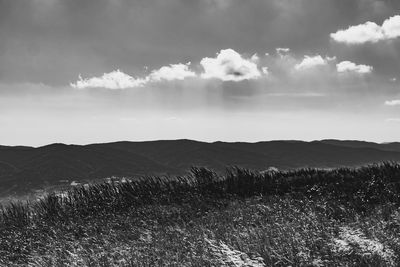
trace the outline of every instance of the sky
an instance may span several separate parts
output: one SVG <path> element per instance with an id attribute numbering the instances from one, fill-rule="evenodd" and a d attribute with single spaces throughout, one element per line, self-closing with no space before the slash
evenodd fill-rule
<path id="1" fill-rule="evenodd" d="M 314 140 L 331 138 L 385 142 L 400 141 L 400 1 L 394 0 L 108 0 L 0 0 L 0 144 L 40 146 L 56 142 L 80 144 L 126 140 L 135 141 L 170 139 L 193 139 L 203 141 L 219 141 Z"/>

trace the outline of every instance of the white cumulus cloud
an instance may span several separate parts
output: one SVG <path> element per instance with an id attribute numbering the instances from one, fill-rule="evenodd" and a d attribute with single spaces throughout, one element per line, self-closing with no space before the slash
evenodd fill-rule
<path id="1" fill-rule="evenodd" d="M 369 42 L 374 43 L 383 40 L 387 40 L 394 39 L 400 37 L 400 15 L 396 15 L 384 21 L 381 26 L 373 22 L 368 21 L 368 22 L 354 26 L 350 26 L 349 28 L 337 31 L 336 33 L 330 33 L 331 38 L 337 42 L 345 43 L 350 44 L 361 44 Z"/>
<path id="2" fill-rule="evenodd" d="M 246 59 L 242 57 L 239 53 L 232 49 L 226 49 L 220 51 L 215 58 L 203 58 L 200 63 L 204 70 L 204 71 L 201 75 L 202 78 L 208 79 L 212 78 L 219 79 L 223 81 L 241 81 L 245 80 L 256 79 L 260 77 L 261 75 L 256 63 L 255 63 L 250 59 Z"/>
<path id="3" fill-rule="evenodd" d="M 178 80 L 183 80 L 189 77 L 194 77 L 197 75 L 193 72 L 189 68 L 190 63 L 184 64 L 178 63 L 180 64 L 172 64 L 168 66 L 164 66 L 157 70 L 153 70 L 149 75 L 142 78 L 135 78 L 128 75 L 119 70 L 113 71 L 109 73 L 105 73 L 99 77 L 95 77 L 84 79 L 80 76 L 79 79 L 76 83 L 70 83 L 71 86 L 78 89 L 93 88 L 119 89 L 123 89 L 137 87 L 141 87 L 148 83 L 153 82 L 158 82 L 163 80 L 167 81 Z"/>
<path id="4" fill-rule="evenodd" d="M 157 70 L 152 71 L 150 75 L 149 74 L 149 79 L 152 81 L 158 81 L 165 80 L 169 81 L 176 80 L 184 80 L 185 78 L 194 77 L 196 76 L 195 72 L 194 72 L 189 69 L 190 63 L 190 62 L 186 64 L 179 63 L 181 64 L 172 64 L 168 66 L 164 66 Z"/>
<path id="5" fill-rule="evenodd" d="M 392 39 L 400 37 L 400 15 L 396 15 L 384 21 L 382 25 L 382 29 L 387 39 Z"/>
<path id="6" fill-rule="evenodd" d="M 361 65 L 363 64 L 358 65 L 350 61 L 342 61 L 336 65 L 337 71 L 337 72 L 342 73 L 349 72 L 353 72 L 361 74 L 364 74 L 372 72 L 373 68 L 372 66 L 365 65 Z"/>
<path id="7" fill-rule="evenodd" d="M 400 99 L 394 99 L 396 100 L 391 100 L 385 101 L 385 105 L 392 106 L 399 106 L 400 104 Z"/>
<path id="8" fill-rule="evenodd" d="M 126 74 L 119 70 L 108 73 L 104 73 L 101 77 L 95 77 L 84 79 L 80 76 L 79 79 L 76 83 L 71 83 L 71 86 L 78 89 L 93 88 L 121 89 L 124 89 L 134 87 L 139 87 L 144 85 L 147 81 L 147 79 L 134 78 Z"/>
<path id="9" fill-rule="evenodd" d="M 319 55 L 313 56 L 309 56 L 305 55 L 303 60 L 299 63 L 295 65 L 295 69 L 298 70 L 313 68 L 313 67 L 326 65 L 328 60 L 323 58 Z"/>

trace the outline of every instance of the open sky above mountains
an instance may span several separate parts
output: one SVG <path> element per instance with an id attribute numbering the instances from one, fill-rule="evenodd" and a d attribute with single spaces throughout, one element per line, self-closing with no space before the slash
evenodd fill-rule
<path id="1" fill-rule="evenodd" d="M 369 140 L 378 142 L 398 141 L 400 134 L 400 2 L 393 0 L 248 0 L 10 0 L 0 0 L 0 143 L 8 145 L 41 145 L 54 142 L 87 143 L 121 140 L 142 140 L 187 138 L 208 141 L 249 141 L 279 139 L 300 139 L 307 140 L 328 138 Z"/>

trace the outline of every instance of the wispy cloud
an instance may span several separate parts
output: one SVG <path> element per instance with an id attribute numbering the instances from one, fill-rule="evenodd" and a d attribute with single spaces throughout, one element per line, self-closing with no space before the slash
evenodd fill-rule
<path id="1" fill-rule="evenodd" d="M 291 51 L 290 48 L 279 48 L 281 47 L 277 48 L 276 49 L 277 54 L 281 57 L 283 57 L 289 53 Z"/>
<path id="2" fill-rule="evenodd" d="M 388 106 L 400 106 L 400 99 L 397 99 L 393 100 L 389 100 L 385 101 L 385 102 L 384 104 Z"/>
<path id="3" fill-rule="evenodd" d="M 315 92 L 289 92 L 285 93 L 270 93 L 266 94 L 269 96 L 280 97 L 292 97 L 307 98 L 319 97 L 323 97 L 327 96 L 323 93 Z"/>
<path id="4" fill-rule="evenodd" d="M 264 74 L 266 75 L 270 74 L 269 73 L 268 67 L 262 67 L 261 69 Z"/>
<path id="5" fill-rule="evenodd" d="M 400 118 L 389 118 L 385 120 L 386 122 L 391 123 L 400 123 Z"/>

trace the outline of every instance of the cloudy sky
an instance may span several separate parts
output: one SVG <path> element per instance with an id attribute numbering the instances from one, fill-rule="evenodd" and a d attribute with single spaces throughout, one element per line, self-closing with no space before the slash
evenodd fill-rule
<path id="1" fill-rule="evenodd" d="M 328 138 L 369 140 L 379 142 L 400 141 L 400 1 L 393 0 L 107 0 L 0 0 L 0 145 L 42 145 L 55 142 L 80 144 L 121 140 L 145 140 L 185 138 L 208 141 L 252 141 L 282 139 L 314 140 Z"/>

